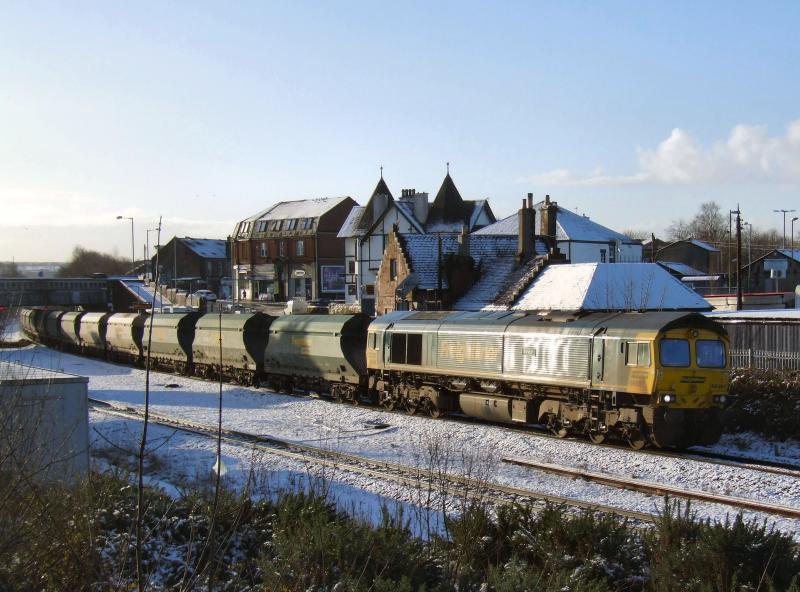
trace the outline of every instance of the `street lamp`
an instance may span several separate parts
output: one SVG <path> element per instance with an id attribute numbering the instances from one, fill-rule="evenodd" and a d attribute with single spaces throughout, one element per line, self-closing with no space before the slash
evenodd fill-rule
<path id="1" fill-rule="evenodd" d="M 748 289 L 752 291 L 751 280 L 751 274 L 752 254 L 751 250 L 752 246 L 752 224 L 749 222 L 743 222 L 742 225 L 748 227 L 748 272 L 747 281 Z"/>
<path id="2" fill-rule="evenodd" d="M 795 258 L 794 245 L 794 232 L 793 228 L 794 226 L 794 222 L 800 219 L 796 216 L 791 219 L 791 254 L 792 258 Z"/>
<path id="3" fill-rule="evenodd" d="M 132 258 L 132 265 L 135 270 L 135 263 L 134 228 L 134 217 L 126 217 L 120 215 L 116 217 L 117 220 L 126 219 L 130 220 L 131 224 L 131 236 Z"/>
<path id="4" fill-rule="evenodd" d="M 786 214 L 795 212 L 797 210 L 791 209 L 792 210 L 782 209 L 776 209 L 772 211 L 775 213 L 783 213 L 783 242 L 782 247 L 784 250 L 786 246 L 785 233 Z"/>
<path id="5" fill-rule="evenodd" d="M 152 232 L 157 232 L 160 230 L 157 228 L 155 229 L 147 229 L 146 232 L 147 233 L 146 246 L 147 268 L 150 272 L 152 278 L 152 271 L 151 258 L 149 250 L 149 234 Z"/>

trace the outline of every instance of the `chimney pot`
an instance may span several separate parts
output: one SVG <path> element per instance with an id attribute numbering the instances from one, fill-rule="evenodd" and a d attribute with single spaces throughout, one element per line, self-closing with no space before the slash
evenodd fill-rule
<path id="1" fill-rule="evenodd" d="M 528 209 L 532 209 L 533 207 L 533 193 L 529 192 L 527 195 L 527 205 Z"/>

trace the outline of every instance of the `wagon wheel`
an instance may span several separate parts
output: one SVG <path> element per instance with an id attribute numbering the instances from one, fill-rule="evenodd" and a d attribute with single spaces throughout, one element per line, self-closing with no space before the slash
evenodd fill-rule
<path id="1" fill-rule="evenodd" d="M 600 444 L 604 443 L 607 437 L 607 433 L 593 431 L 588 433 L 588 436 L 591 442 L 595 444 Z"/>
<path id="2" fill-rule="evenodd" d="M 361 405 L 361 401 L 358 392 L 354 391 L 351 391 L 348 395 L 348 400 L 355 406 L 359 406 Z"/>
<path id="3" fill-rule="evenodd" d="M 415 415 L 419 409 L 420 405 L 418 400 L 410 399 L 406 403 L 405 407 L 407 415 Z"/>
<path id="4" fill-rule="evenodd" d="M 627 441 L 630 447 L 635 450 L 640 450 L 644 448 L 647 442 L 645 437 L 643 433 L 638 429 L 633 429 L 627 432 Z"/>
<path id="5" fill-rule="evenodd" d="M 428 412 L 431 418 L 438 419 L 444 416 L 445 412 L 431 403 L 428 407 Z"/>
<path id="6" fill-rule="evenodd" d="M 387 393 L 381 395 L 381 399 L 380 403 L 383 408 L 390 411 L 394 411 L 398 406 L 398 402 L 396 397 Z"/>
<path id="7" fill-rule="evenodd" d="M 567 428 L 563 427 L 558 420 L 556 415 L 552 413 L 548 415 L 546 426 L 551 433 L 558 438 L 566 438 L 569 432 Z"/>

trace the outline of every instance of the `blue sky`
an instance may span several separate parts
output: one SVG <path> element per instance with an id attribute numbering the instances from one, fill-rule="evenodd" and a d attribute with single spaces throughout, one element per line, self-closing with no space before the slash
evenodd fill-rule
<path id="1" fill-rule="evenodd" d="M 376 182 L 380 165 L 394 194 L 407 186 L 436 193 L 448 162 L 464 198 L 488 198 L 498 218 L 513 212 L 525 193 L 545 194 L 619 231 L 632 228 L 661 233 L 675 217 L 691 218 L 700 202 L 714 198 L 726 210 L 740 202 L 745 218 L 762 228 L 781 225 L 775 208 L 800 208 L 800 5 L 796 3 L 673 2 L 535 3 L 406 2 L 396 3 L 338 2 L 228 3 L 18 2 L 4 4 L 0 30 L 0 201 L 0 260 L 64 260 L 75 245 L 130 254 L 129 226 L 115 216 L 135 217 L 137 253 L 161 214 L 166 235 L 225 237 L 235 222 L 279 200 L 348 194 L 364 204 Z"/>

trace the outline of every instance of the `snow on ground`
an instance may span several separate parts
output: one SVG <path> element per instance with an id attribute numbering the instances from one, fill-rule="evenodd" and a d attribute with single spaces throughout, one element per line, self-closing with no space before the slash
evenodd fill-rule
<path id="1" fill-rule="evenodd" d="M 795 477 L 689 460 L 668 458 L 622 449 L 600 448 L 579 440 L 556 440 L 482 424 L 465 423 L 388 413 L 373 408 L 339 405 L 319 399 L 276 394 L 250 388 L 223 385 L 223 424 L 230 428 L 394 462 L 461 473 L 530 490 L 641 511 L 653 511 L 663 508 L 663 499 L 549 474 L 500 462 L 501 457 L 525 458 L 658 482 L 693 490 L 705 490 L 800 508 L 800 481 Z M 253 455 L 252 450 L 225 444 L 222 461 L 228 466 L 230 479 L 242 485 L 252 468 L 262 481 L 280 487 L 306 479 L 327 484 L 340 501 L 374 517 L 386 500 L 396 500 L 418 510 L 426 492 L 379 481 L 375 478 L 320 470 L 273 456 Z M 88 376 L 91 397 L 133 406 L 143 405 L 144 371 L 62 353 L 38 346 L 22 349 L 0 351 L 0 358 Z M 219 384 L 169 374 L 151 374 L 151 408 L 152 412 L 215 425 Z M 177 433 L 154 454 L 161 465 L 156 467 L 178 481 L 207 474 L 214 461 L 212 440 Z M 96 445 L 114 449 L 107 441 L 136 436 L 137 423 L 93 412 L 90 418 Z M 719 520 L 737 512 L 729 507 L 693 501 L 692 507 L 701 515 Z M 800 525 L 796 521 L 767 517 L 768 521 L 800 538 Z M 769 457 L 771 446 L 749 436 L 750 447 Z M 789 442 L 779 453 L 800 458 L 800 445 Z M 721 450 L 735 444 L 732 436 L 718 445 Z M 164 437 L 163 428 L 153 429 L 153 438 Z M 745 511 L 745 515 L 764 520 L 764 515 Z M 382 423 L 390 427 L 376 429 Z"/>

